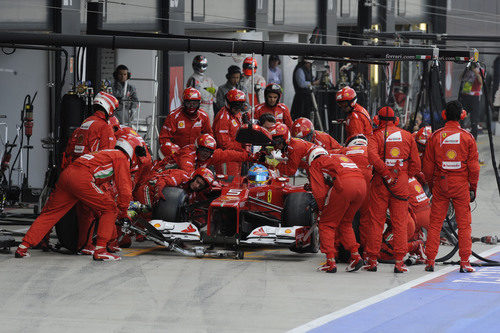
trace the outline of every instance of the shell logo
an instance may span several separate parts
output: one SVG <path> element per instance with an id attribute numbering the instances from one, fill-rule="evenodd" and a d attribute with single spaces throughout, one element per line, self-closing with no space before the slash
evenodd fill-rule
<path id="1" fill-rule="evenodd" d="M 232 122 L 233 126 L 238 126 L 238 122 L 237 124 L 236 120 L 233 119 Z"/>
<path id="2" fill-rule="evenodd" d="M 391 156 L 396 157 L 400 155 L 400 149 L 396 147 L 393 147 L 390 151 Z"/>
<path id="3" fill-rule="evenodd" d="M 359 146 L 358 146 L 354 146 L 350 148 L 353 150 L 359 150 L 363 148 Z"/>
<path id="4" fill-rule="evenodd" d="M 416 191 L 416 192 L 421 193 L 423 189 L 422 188 L 420 185 L 415 185 L 414 187 Z"/>
<path id="5" fill-rule="evenodd" d="M 285 233 L 289 234 L 293 231 L 291 229 L 287 229 L 286 228 Z"/>
<path id="6" fill-rule="evenodd" d="M 344 162 L 350 162 L 350 161 L 347 157 L 341 156 L 339 159 Z"/>
<path id="7" fill-rule="evenodd" d="M 457 155 L 457 153 L 453 150 L 449 150 L 446 152 L 446 156 L 450 159 L 455 159 Z"/>
<path id="8" fill-rule="evenodd" d="M 161 225 L 158 223 L 154 224 L 155 229 L 156 228 L 159 228 Z"/>
<path id="9" fill-rule="evenodd" d="M 185 128 L 185 122 L 183 121 L 179 121 L 178 126 L 178 128 Z"/>

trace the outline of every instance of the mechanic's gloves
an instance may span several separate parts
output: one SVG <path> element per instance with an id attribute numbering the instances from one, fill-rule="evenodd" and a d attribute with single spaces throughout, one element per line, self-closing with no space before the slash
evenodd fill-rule
<path id="1" fill-rule="evenodd" d="M 128 207 L 124 209 L 120 208 L 118 208 L 119 210 L 118 218 L 121 219 L 127 219 L 129 218 L 128 211 Z"/>
<path id="2" fill-rule="evenodd" d="M 245 124 L 249 124 L 249 125 L 251 124 L 250 117 L 248 112 L 244 112 L 243 114 L 242 112 L 242 123 Z"/>
<path id="3" fill-rule="evenodd" d="M 420 172 L 415 175 L 415 177 L 419 183 L 423 185 L 424 183 L 425 185 L 425 177 L 423 173 L 423 172 L 420 171 Z"/>
<path id="4" fill-rule="evenodd" d="M 476 194 L 475 191 L 471 190 L 469 191 L 470 193 L 470 202 L 474 202 L 476 198 Z"/>
<path id="5" fill-rule="evenodd" d="M 305 191 L 310 191 L 308 192 L 312 191 L 312 188 L 310 183 L 305 183 L 303 186 L 303 187 Z"/>
<path id="6" fill-rule="evenodd" d="M 266 156 L 265 159 L 265 164 L 268 164 L 266 165 L 273 167 L 271 168 L 276 168 L 276 166 L 280 163 L 277 159 L 271 158 Z"/>
<path id="7" fill-rule="evenodd" d="M 136 212 L 141 213 L 147 212 L 149 211 L 149 207 L 148 206 L 143 204 L 138 201 L 132 201 L 129 206 L 129 210 L 132 210 Z"/>
<path id="8" fill-rule="evenodd" d="M 163 189 L 166 185 L 166 183 L 163 179 L 159 179 L 156 183 L 154 188 L 155 198 L 155 202 L 161 199 L 165 200 L 165 198 L 163 194 Z"/>
<path id="9" fill-rule="evenodd" d="M 264 164 L 266 160 L 266 152 L 261 150 L 261 151 L 254 153 L 256 154 L 251 155 L 250 161 L 254 163 L 257 163 Z"/>
<path id="10" fill-rule="evenodd" d="M 205 89 L 205 90 L 214 96 L 216 95 L 216 89 L 213 87 L 207 87 L 203 89 Z"/>
<path id="11" fill-rule="evenodd" d="M 395 176 L 391 175 L 384 175 L 383 178 L 385 182 L 389 187 L 393 187 L 397 182 L 397 178 Z"/>

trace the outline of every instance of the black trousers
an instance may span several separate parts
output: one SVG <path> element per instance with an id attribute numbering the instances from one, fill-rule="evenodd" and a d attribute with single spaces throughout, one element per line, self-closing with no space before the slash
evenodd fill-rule
<path id="1" fill-rule="evenodd" d="M 477 140 L 478 130 L 478 123 L 480 118 L 480 114 L 482 113 L 480 100 L 480 96 L 466 95 L 461 95 L 461 101 L 463 106 L 469 115 L 471 127 L 471 133 Z"/>

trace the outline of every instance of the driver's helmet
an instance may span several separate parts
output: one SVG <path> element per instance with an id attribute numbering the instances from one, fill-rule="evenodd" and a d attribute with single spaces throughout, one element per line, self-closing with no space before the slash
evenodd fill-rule
<path id="1" fill-rule="evenodd" d="M 255 164 L 250 167 L 247 177 L 250 187 L 262 186 L 266 184 L 269 179 L 269 173 L 268 169 L 264 166 L 260 164 Z"/>

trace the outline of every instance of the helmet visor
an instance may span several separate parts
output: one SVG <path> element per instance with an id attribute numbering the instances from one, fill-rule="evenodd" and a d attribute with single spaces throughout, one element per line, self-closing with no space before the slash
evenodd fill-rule
<path id="1" fill-rule="evenodd" d="M 245 102 L 243 101 L 234 101 L 229 103 L 231 110 L 236 111 L 243 111 L 245 108 Z"/>
<path id="2" fill-rule="evenodd" d="M 247 176 L 248 180 L 254 182 L 262 182 L 267 181 L 268 177 L 268 175 L 264 173 L 260 174 L 249 175 Z"/>

